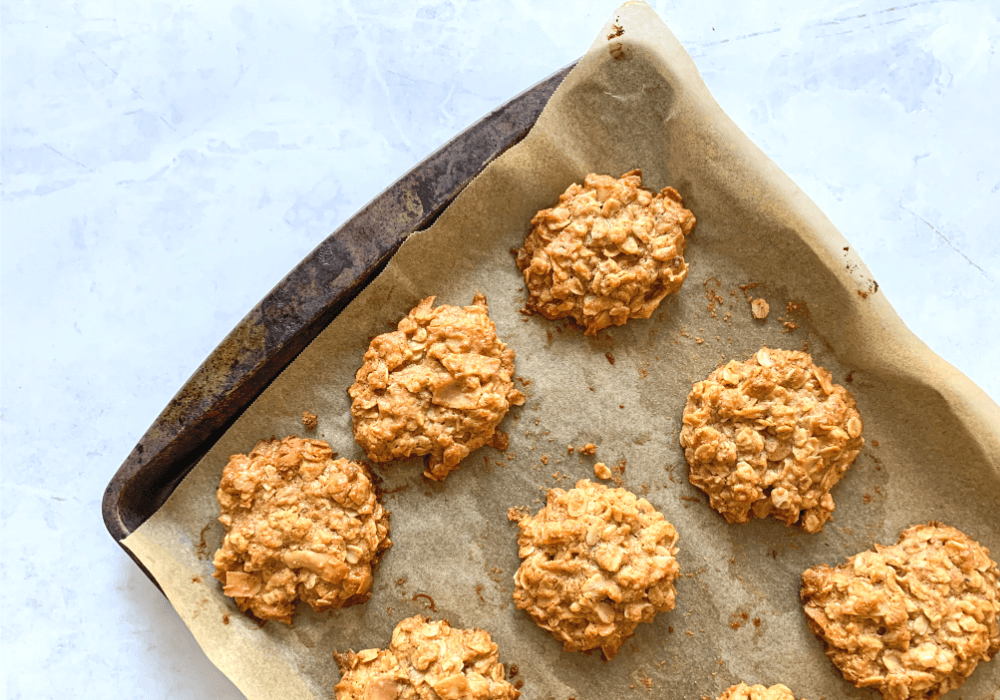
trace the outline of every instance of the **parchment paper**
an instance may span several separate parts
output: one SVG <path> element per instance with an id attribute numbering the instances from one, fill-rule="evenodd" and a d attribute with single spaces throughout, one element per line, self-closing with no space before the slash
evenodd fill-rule
<path id="1" fill-rule="evenodd" d="M 806 626 L 797 595 L 802 570 L 822 562 L 834 565 L 877 542 L 891 543 L 906 526 L 936 518 L 957 527 L 1000 554 L 1000 410 L 980 389 L 932 353 L 901 324 L 852 248 L 810 200 L 738 130 L 714 102 L 682 46 L 646 4 L 630 2 L 618 10 L 585 57 L 557 91 L 527 138 L 488 167 L 426 232 L 413 234 L 385 270 L 250 407 L 154 516 L 124 542 L 150 570 L 210 658 L 250 698 L 329 698 L 339 677 L 332 651 L 386 646 L 396 622 L 417 612 L 490 631 L 504 663 L 517 665 L 525 698 L 712 698 L 733 682 L 787 683 L 800 698 L 877 698 L 844 682 Z M 508 451 L 480 448 L 440 485 L 422 479 L 420 459 L 381 466 L 394 543 L 377 570 L 369 603 L 320 615 L 300 604 L 293 628 L 271 622 L 261 628 L 241 614 L 212 577 L 211 555 L 222 541 L 215 492 L 229 455 L 248 452 L 260 438 L 296 434 L 323 437 L 344 457 L 364 459 L 352 438 L 347 391 L 371 337 L 388 330 L 423 297 L 436 293 L 439 303 L 468 305 L 478 289 L 485 293 L 500 336 L 516 353 L 516 374 L 529 380 L 526 406 L 512 410 L 500 427 L 511 435 Z M 814 536 L 771 520 L 729 526 L 690 483 L 678 437 L 683 406 L 690 386 L 728 358 L 744 359 L 764 346 L 807 350 L 855 395 L 864 421 L 866 446 L 835 491 L 835 520 Z M 512 603 L 512 577 L 518 565 L 515 527 L 505 516 L 512 505 L 539 509 L 547 488 L 592 477 L 595 461 L 625 465 L 624 486 L 646 497 L 678 528 L 680 541 L 677 608 L 642 626 L 612 662 L 596 654 L 569 653 Z M 521 315 L 526 293 L 509 250 L 522 244 L 532 215 L 590 172 L 621 174 L 638 166 L 651 190 L 674 185 L 699 220 L 686 254 L 691 272 L 679 294 L 666 298 L 654 316 L 588 338 L 571 323 Z M 1000 662 L 982 664 L 956 697 L 983 700 L 1000 688 Z M 772 311 L 765 322 L 752 320 L 748 297 L 765 297 Z M 319 430 L 306 434 L 300 421 L 303 409 L 319 414 Z M 589 441 L 599 446 L 593 458 L 566 452 Z"/>

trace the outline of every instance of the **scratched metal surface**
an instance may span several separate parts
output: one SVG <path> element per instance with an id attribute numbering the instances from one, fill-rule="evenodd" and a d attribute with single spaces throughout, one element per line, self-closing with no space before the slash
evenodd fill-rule
<path id="1" fill-rule="evenodd" d="M 556 88 L 575 64 L 568 65 L 481 119 L 399 179 L 321 243 L 245 316 L 188 380 L 139 441 L 107 486 L 102 503 L 104 521 L 112 537 L 119 543 L 164 504 L 177 485 L 237 417 L 380 270 L 410 233 L 428 227 L 463 188 L 491 161 L 526 135 Z M 155 584 L 155 579 L 136 561 Z"/>

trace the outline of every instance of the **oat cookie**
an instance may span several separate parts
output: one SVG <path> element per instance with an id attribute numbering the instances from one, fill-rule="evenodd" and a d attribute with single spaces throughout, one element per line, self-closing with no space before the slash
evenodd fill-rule
<path id="1" fill-rule="evenodd" d="M 541 627 L 551 632 L 569 652 L 601 648 L 606 658 L 611 659 L 640 622 L 651 622 L 658 612 L 671 610 L 675 604 L 674 580 L 680 575 L 676 558 L 678 536 L 673 526 L 647 501 L 621 488 L 610 488 L 584 479 L 568 492 L 558 488 L 547 491 L 547 504 L 535 515 L 520 519 L 519 556 L 524 560 L 514 576 L 516 607 L 527 611 Z"/>
<path id="2" fill-rule="evenodd" d="M 442 481 L 473 450 L 488 443 L 511 405 L 522 405 L 526 397 L 513 387 L 514 351 L 498 340 L 494 324 L 488 315 L 485 296 L 477 292 L 471 306 L 459 307 L 443 305 L 433 308 L 434 296 L 425 299 L 398 323 L 398 330 L 373 338 L 351 389 L 354 438 L 370 458 L 377 463 L 427 454 L 425 477 Z"/>
<path id="3" fill-rule="evenodd" d="M 795 697 L 787 686 L 779 684 L 768 687 L 759 684 L 751 686 L 742 683 L 730 687 L 719 696 L 717 700 L 795 700 Z"/>
<path id="4" fill-rule="evenodd" d="M 875 687 L 889 700 L 933 700 L 962 685 L 980 661 L 987 661 L 1000 651 L 1000 589 L 997 564 L 991 560 L 989 550 L 954 528 L 933 521 L 904 530 L 895 546 L 879 546 L 854 556 L 835 569 L 822 565 L 806 570 L 802 576 L 801 595 L 810 629 L 824 641 L 827 654 L 848 681 L 859 687 Z"/>
<path id="5" fill-rule="evenodd" d="M 799 523 L 806 532 L 820 532 L 835 507 L 830 491 L 842 477 L 864 445 L 861 420 L 851 393 L 833 382 L 829 372 L 813 363 L 809 353 L 763 348 L 746 362 L 731 361 L 694 385 L 684 410 L 680 441 L 689 465 L 690 482 L 708 494 L 711 505 L 731 523 L 747 523 L 751 518 L 773 516 L 789 525 Z"/>
<path id="6" fill-rule="evenodd" d="M 222 546 L 214 555 L 215 577 L 224 583 L 224 594 L 233 597 L 243 611 L 249 610 L 262 620 L 277 620 L 290 625 L 297 599 L 307 602 L 316 612 L 365 602 L 370 596 L 373 568 L 382 552 L 390 546 L 388 515 L 377 498 L 375 487 L 363 465 L 343 459 L 336 459 L 327 443 L 317 440 L 289 437 L 260 441 L 249 455 L 234 454 L 225 468 L 217 496 L 222 513 L 219 519 L 227 529 Z"/>
<path id="7" fill-rule="evenodd" d="M 632 170 L 618 179 L 605 175 L 589 174 L 583 186 L 574 183 L 560 197 L 557 207 L 540 211 L 530 221 L 533 227 L 517 257 L 517 265 L 523 274 L 529 294 L 527 308 L 551 320 L 571 317 L 591 335 L 610 325 L 622 325 L 630 318 L 648 318 L 666 296 L 679 290 L 689 270 L 683 256 L 687 236 L 695 228 L 696 219 L 682 204 L 682 198 L 672 187 L 666 187 L 657 194 L 642 188 L 642 170 Z"/>
<path id="8" fill-rule="evenodd" d="M 401 621 L 396 627 L 388 650 L 371 649 L 334 655 L 343 676 L 334 689 L 338 700 L 516 700 L 521 693 L 505 679 L 505 669 L 498 659 L 498 648 L 487 632 L 477 629 L 454 629 L 445 621 L 432 621 L 419 615 Z"/>

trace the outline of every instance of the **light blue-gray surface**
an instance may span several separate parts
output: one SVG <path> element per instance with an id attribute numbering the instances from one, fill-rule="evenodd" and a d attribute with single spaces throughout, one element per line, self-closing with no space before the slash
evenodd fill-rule
<path id="1" fill-rule="evenodd" d="M 242 316 L 312 248 L 384 187 L 489 110 L 586 52 L 616 2 L 538 3 L 521 2 L 351 3 L 336 0 L 290 11 L 268 2 L 156 3 L 146 2 L 2 3 L 2 400 L 2 538 L 2 695 L 7 698 L 239 698 L 236 689 L 208 662 L 167 602 L 110 538 L 101 522 L 100 497 L 111 475 L 183 382 Z M 997 139 L 1000 104 L 1000 5 L 990 0 L 913 2 L 714 2 L 652 3 L 693 57 L 721 106 L 821 207 L 856 248 L 905 322 L 936 351 L 999 399 L 1000 353 L 1000 150 Z"/>

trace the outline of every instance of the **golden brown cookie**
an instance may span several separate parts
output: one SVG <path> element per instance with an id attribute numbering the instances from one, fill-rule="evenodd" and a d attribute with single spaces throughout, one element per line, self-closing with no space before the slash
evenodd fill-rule
<path id="1" fill-rule="evenodd" d="M 640 623 L 652 621 L 656 614 L 675 607 L 674 581 L 680 573 L 676 558 L 678 536 L 673 526 L 647 501 L 621 488 L 611 488 L 583 479 L 567 492 L 561 489 L 548 490 L 547 503 L 536 515 L 520 519 L 519 556 L 524 560 L 514 575 L 516 607 L 527 611 L 541 627 L 551 632 L 569 652 L 600 648 L 609 660 Z"/>
<path id="2" fill-rule="evenodd" d="M 887 700 L 934 700 L 950 690 L 960 687 L 981 661 L 987 661 L 1000 651 L 1000 588 L 997 564 L 991 560 L 989 550 L 954 528 L 933 521 L 904 530 L 895 546 L 879 546 L 856 555 L 835 569 L 822 565 L 806 570 L 802 576 L 801 596 L 810 629 L 825 642 L 826 653 L 847 680 L 857 686 L 877 688 Z"/>
<path id="3" fill-rule="evenodd" d="M 375 486 L 363 465 L 343 459 L 336 459 L 326 442 L 292 437 L 260 441 L 249 455 L 233 455 L 224 470 L 217 496 L 222 513 L 219 519 L 226 528 L 223 544 L 214 556 L 215 577 L 224 583 L 224 594 L 233 597 L 243 611 L 249 610 L 262 620 L 277 620 L 290 625 L 297 599 L 320 611 L 361 603 L 369 599 L 373 568 L 382 552 L 390 546 L 388 515 L 377 498 Z"/>
<path id="4" fill-rule="evenodd" d="M 488 443 L 511 405 L 523 405 L 525 395 L 513 388 L 514 352 L 497 338 L 495 325 L 488 315 L 485 296 L 477 292 L 471 307 L 433 306 L 435 297 L 426 298 L 398 323 L 398 330 L 373 338 L 350 391 L 355 440 L 376 463 L 427 454 L 425 477 L 441 481 L 473 450 Z"/>
<path id="5" fill-rule="evenodd" d="M 744 682 L 730 687 L 719 696 L 717 700 L 795 700 L 795 697 L 787 686 L 779 684 L 768 687 L 759 684 L 748 687 Z"/>
<path id="6" fill-rule="evenodd" d="M 505 679 L 505 668 L 498 660 L 498 648 L 487 632 L 477 629 L 454 629 L 445 621 L 432 621 L 419 615 L 401 621 L 396 627 L 388 650 L 371 649 L 334 655 L 343 676 L 334 689 L 338 700 L 516 700 L 521 693 Z"/>
<path id="7" fill-rule="evenodd" d="M 622 325 L 630 318 L 649 318 L 665 296 L 679 291 L 689 269 L 683 257 L 687 237 L 696 225 L 695 216 L 682 206 L 682 198 L 672 187 L 666 187 L 657 194 L 642 188 L 642 170 L 632 170 L 618 179 L 605 175 L 589 174 L 583 186 L 574 183 L 560 197 L 557 207 L 540 211 L 531 219 L 532 229 L 517 256 L 517 265 L 523 274 L 529 294 L 527 308 L 549 319 L 572 317 L 590 336 L 610 325 Z"/>
<path id="8" fill-rule="evenodd" d="M 819 532 L 835 507 L 830 491 L 842 477 L 864 445 L 861 420 L 852 395 L 841 386 L 833 383 L 829 372 L 813 363 L 809 353 L 763 348 L 746 362 L 731 361 L 694 385 L 684 410 L 680 443 L 685 449 L 690 481 L 709 495 L 710 504 L 731 523 L 747 523 L 751 518 L 772 516 L 790 525 L 797 523 L 808 532 Z"/>

